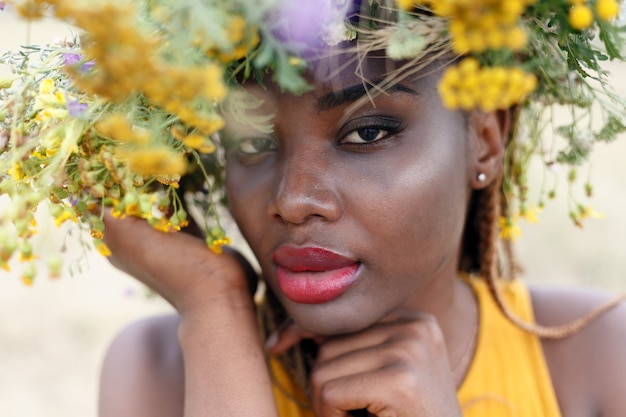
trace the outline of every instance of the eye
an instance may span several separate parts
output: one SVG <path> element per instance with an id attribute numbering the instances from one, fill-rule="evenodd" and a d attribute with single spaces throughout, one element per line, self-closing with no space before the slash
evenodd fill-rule
<path id="1" fill-rule="evenodd" d="M 368 127 L 355 130 L 351 132 L 343 138 L 342 143 L 364 143 L 373 142 L 382 139 L 388 135 L 390 135 L 388 131 L 380 128 L 372 127 Z"/>
<path id="2" fill-rule="evenodd" d="M 384 140 L 398 133 L 402 130 L 402 124 L 400 121 L 384 117 L 379 117 L 375 118 L 368 118 L 356 121 L 352 126 L 348 125 L 349 132 L 344 136 L 341 139 L 339 143 L 347 145 L 373 144 L 379 141 Z"/>
<path id="3" fill-rule="evenodd" d="M 245 155 L 253 155 L 276 150 L 277 148 L 275 141 L 269 138 L 249 138 L 240 141 L 237 148 L 239 153 Z"/>

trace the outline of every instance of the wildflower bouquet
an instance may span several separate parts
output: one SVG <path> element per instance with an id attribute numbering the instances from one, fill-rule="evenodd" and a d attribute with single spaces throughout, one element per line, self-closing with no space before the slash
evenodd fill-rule
<path id="1" fill-rule="evenodd" d="M 609 90 L 601 61 L 623 58 L 618 20 L 619 6 L 616 0 L 442 0 L 295 1 L 283 0 L 100 0 L 17 0 L 9 2 L 28 20 L 50 14 L 81 29 L 75 39 L 59 44 L 30 46 L 0 55 L 0 64 L 10 67 L 11 77 L 0 81 L 0 192 L 5 200 L 0 213 L 0 268 L 8 269 L 13 256 L 25 262 L 21 276 L 29 284 L 35 276 L 31 238 L 37 230 L 33 213 L 44 204 L 57 225 L 70 221 L 89 231 L 96 248 L 106 256 L 102 210 L 109 206 L 115 216 L 140 216 L 162 232 L 178 231 L 188 223 L 187 201 L 205 213 L 204 229 L 209 247 L 216 251 L 229 242 L 217 216 L 217 205 L 222 199 L 222 157 L 218 134 L 223 125 L 222 108 L 235 105 L 240 110 L 256 106 L 237 94 L 236 81 L 269 73 L 287 91 L 298 93 L 309 88 L 302 76 L 312 52 L 340 43 L 353 46 L 357 51 L 384 50 L 388 56 L 411 65 L 443 56 L 451 63 L 438 86 L 445 105 L 452 109 L 519 109 L 531 130 L 516 132 L 509 149 L 515 163 L 506 166 L 505 188 L 511 202 L 519 201 L 519 213 L 527 212 L 527 171 L 531 156 L 538 155 L 547 166 L 562 163 L 574 168 L 585 161 L 595 141 L 609 141 L 625 129 L 626 103 Z M 551 119 L 539 116 L 555 104 L 572 107 L 572 122 L 555 129 L 565 140 L 561 147 L 543 142 L 541 133 Z M 576 204 L 569 215 L 578 223 L 589 208 Z M 48 263 L 52 276 L 60 273 L 60 260 L 55 254 Z M 603 125 L 596 129 L 591 112 L 598 110 L 603 116 Z"/>

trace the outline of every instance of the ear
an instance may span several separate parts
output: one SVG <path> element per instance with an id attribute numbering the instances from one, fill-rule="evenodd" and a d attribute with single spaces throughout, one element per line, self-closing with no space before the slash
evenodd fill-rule
<path id="1" fill-rule="evenodd" d="M 469 126 L 469 138 L 471 142 L 469 171 L 470 179 L 470 185 L 472 189 L 481 189 L 486 187 L 496 179 L 502 169 L 505 150 L 508 139 L 511 115 L 509 111 L 500 111 L 487 113 L 477 110 L 470 113 L 468 122 Z"/>

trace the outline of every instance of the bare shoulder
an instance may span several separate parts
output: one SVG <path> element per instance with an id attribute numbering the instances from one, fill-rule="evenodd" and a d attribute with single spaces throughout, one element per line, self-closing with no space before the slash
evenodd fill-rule
<path id="1" fill-rule="evenodd" d="M 609 417 L 626 415 L 626 345 L 626 302 L 622 302 L 598 317 L 572 336 L 557 340 L 543 340 L 542 345 L 563 415 L 572 416 L 601 416 Z M 534 309 L 537 322 L 544 325 L 553 326 L 568 323 L 584 315 L 593 309 L 616 298 L 614 294 L 588 288 L 576 287 L 539 286 L 531 288 Z"/>
<path id="2" fill-rule="evenodd" d="M 148 415 L 155 417 L 164 416 L 172 417 L 183 414 L 184 379 L 182 355 L 178 342 L 178 317 L 173 315 L 144 319 L 133 323 L 122 330 L 112 342 L 105 357 L 101 373 L 98 412 L 100 417 L 118 417 Z"/>

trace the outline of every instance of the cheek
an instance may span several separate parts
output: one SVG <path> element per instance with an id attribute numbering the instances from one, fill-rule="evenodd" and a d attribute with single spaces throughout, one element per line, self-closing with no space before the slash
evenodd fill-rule
<path id="1" fill-rule="evenodd" d="M 249 175 L 246 169 L 239 166 L 235 163 L 227 164 L 226 175 L 226 195 L 230 212 L 246 240 L 252 244 L 256 235 L 262 235 L 266 220 L 261 218 L 266 212 L 265 200 L 263 196 L 269 193 L 268 187 L 263 180 L 261 176 L 255 175 Z"/>
<path id="2" fill-rule="evenodd" d="M 411 148 L 416 152 L 405 152 L 403 156 L 397 159 L 392 169 L 380 170 L 376 180 L 368 184 L 367 194 L 372 195 L 369 212 L 362 214 L 361 222 L 374 221 L 376 246 L 387 255 L 384 260 L 386 266 L 393 268 L 396 274 L 415 274 L 415 270 L 436 270 L 456 256 L 463 229 L 468 192 L 465 151 L 462 144 L 456 146 L 448 139 L 435 136 L 430 145 Z M 361 189 L 361 194 L 367 193 Z"/>

